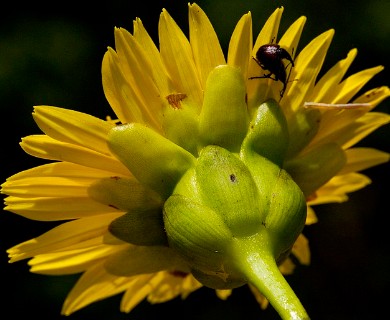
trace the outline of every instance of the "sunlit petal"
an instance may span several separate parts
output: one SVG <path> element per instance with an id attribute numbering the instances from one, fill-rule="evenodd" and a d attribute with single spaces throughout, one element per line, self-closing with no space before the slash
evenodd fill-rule
<path id="1" fill-rule="evenodd" d="M 314 197 L 308 201 L 308 205 L 315 205 L 335 202 L 337 203 L 344 202 L 348 200 L 347 194 L 358 190 L 370 184 L 371 180 L 367 176 L 357 173 L 347 173 L 349 174 L 339 175 L 334 177 L 328 182 L 323 186 L 317 190 Z"/>
<path id="2" fill-rule="evenodd" d="M 147 57 L 142 47 L 127 30 L 120 28 L 115 29 L 115 39 L 116 49 L 122 73 L 126 75 L 126 79 L 133 91 L 135 96 L 139 98 L 139 104 L 144 121 L 158 130 L 161 129 L 161 119 L 165 96 L 161 95 L 151 75 L 153 75 L 153 67 L 151 61 L 145 57 Z"/>
<path id="3" fill-rule="evenodd" d="M 228 55 L 228 59 L 227 64 L 239 67 L 243 73 L 244 79 L 248 79 L 248 67 L 250 62 L 252 49 L 253 45 L 252 24 L 252 18 L 250 12 L 242 16 L 242 17 L 237 24 L 234 30 L 229 43 Z"/>
<path id="4" fill-rule="evenodd" d="M 50 137 L 43 135 L 35 135 L 33 136 L 29 136 L 22 139 L 21 146 L 25 152 L 33 156 L 45 159 L 52 160 L 68 161 L 77 164 L 103 170 L 108 168 L 114 171 L 125 175 L 129 175 L 129 173 L 122 163 L 121 163 L 113 157 L 102 154 L 87 148 L 80 147 L 74 144 L 64 143 L 50 138 Z"/>
<path id="5" fill-rule="evenodd" d="M 93 216 L 109 213 L 117 212 L 118 210 L 97 202 L 89 198 L 82 198 L 76 196 L 70 197 L 47 197 L 49 198 L 42 197 L 22 198 L 10 196 L 5 199 L 5 207 L 4 209 L 20 215 L 32 220 L 47 221 L 68 220 Z"/>
<path id="6" fill-rule="evenodd" d="M 366 169 L 389 161 L 390 157 L 388 153 L 378 150 L 370 148 L 365 148 L 362 147 L 358 148 L 352 148 L 345 151 L 346 156 L 347 160 L 345 167 L 338 174 L 343 174 L 353 172 L 358 172 Z"/>
<path id="7" fill-rule="evenodd" d="M 190 42 L 196 66 L 200 74 L 201 87 L 204 88 L 209 73 L 218 65 L 226 64 L 224 56 L 217 36 L 208 18 L 202 9 L 197 4 L 189 4 L 189 20 Z"/>
<path id="8" fill-rule="evenodd" d="M 153 291 L 154 287 L 148 284 L 154 278 L 160 278 L 160 273 L 157 274 L 147 274 L 140 276 L 135 277 L 129 282 L 126 290 L 121 301 L 120 310 L 123 312 L 129 312 L 148 296 L 149 293 Z"/>
<path id="9" fill-rule="evenodd" d="M 57 252 L 46 254 L 41 254 L 36 256 L 27 263 L 31 266 L 30 271 L 34 273 L 50 275 L 59 275 L 80 273 L 92 267 L 106 257 L 116 253 L 117 251 L 122 249 L 121 246 L 113 246 L 101 244 L 99 245 L 94 245 L 90 243 L 87 247 L 79 249 L 74 249 L 61 252 Z"/>
<path id="10" fill-rule="evenodd" d="M 103 57 L 102 68 L 102 80 L 104 93 L 111 107 L 120 121 L 123 123 L 129 123 L 135 121 L 142 123 L 145 121 L 141 112 L 142 108 L 142 101 L 136 94 L 133 88 L 129 84 L 119 65 L 119 59 L 116 53 L 113 49 L 109 48 Z"/>
<path id="11" fill-rule="evenodd" d="M 315 38 L 298 54 L 295 60 L 295 66 L 292 70 L 290 78 L 295 80 L 291 84 L 284 98 L 284 104 L 289 104 L 293 111 L 295 111 L 303 106 L 304 101 L 311 101 L 310 96 L 319 72 L 321 68 L 331 41 L 334 34 L 334 30 L 328 30 Z M 289 118 L 289 109 L 286 108 L 287 114 L 287 118 Z"/>
<path id="12" fill-rule="evenodd" d="M 90 217 L 69 222 L 60 225 L 54 228 L 38 237 L 15 246 L 7 251 L 12 260 L 15 261 L 31 257 L 42 254 L 52 253 L 60 249 L 81 243 L 87 240 L 103 236 L 107 231 L 107 227 L 109 223 L 120 215 L 120 213 L 113 213 L 105 215 Z"/>
<path id="13" fill-rule="evenodd" d="M 202 103 L 202 88 L 199 71 L 197 70 L 190 44 L 186 37 L 166 10 L 163 10 L 159 22 L 159 30 L 160 48 L 161 56 L 165 66 L 174 82 L 177 92 L 184 93 L 188 96 L 188 99 L 194 103 L 199 109 Z"/>
<path id="14" fill-rule="evenodd" d="M 313 94 L 313 101 L 325 101 L 329 102 L 333 101 L 338 92 L 338 91 L 333 88 L 338 85 L 341 81 L 355 58 L 357 54 L 357 49 L 352 49 L 348 54 L 346 58 L 338 62 L 330 69 L 321 78 L 315 86 Z"/>
<path id="15" fill-rule="evenodd" d="M 158 89 L 162 97 L 165 97 L 175 91 L 172 81 L 169 76 L 169 75 L 164 66 L 161 58 L 160 53 L 157 48 L 150 36 L 144 27 L 140 19 L 138 18 L 133 22 L 134 30 L 134 37 L 138 42 L 145 52 L 145 56 L 149 58 L 149 61 L 152 66 L 150 71 L 153 75 L 153 78 Z"/>
<path id="16" fill-rule="evenodd" d="M 34 119 L 44 133 L 55 139 L 63 142 L 75 144 L 84 147 L 88 147 L 98 152 L 109 155 L 110 152 L 106 143 L 107 136 L 109 131 L 113 126 L 110 122 L 104 121 L 81 112 L 54 107 L 40 106 L 35 106 L 33 115 Z"/>
<path id="17" fill-rule="evenodd" d="M 135 278 L 119 277 L 110 274 L 106 272 L 101 263 L 98 263 L 83 273 L 83 274 L 71 291 L 65 301 L 62 311 L 63 315 L 68 315 L 85 306 L 94 302 L 114 295 L 125 290 L 136 280 Z M 141 276 L 141 277 L 150 278 L 150 275 Z"/>

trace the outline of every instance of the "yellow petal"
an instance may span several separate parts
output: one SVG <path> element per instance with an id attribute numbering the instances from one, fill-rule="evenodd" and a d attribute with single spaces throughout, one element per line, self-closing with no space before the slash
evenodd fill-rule
<path id="1" fill-rule="evenodd" d="M 259 292 L 257 288 L 252 285 L 249 284 L 249 287 L 256 300 L 260 306 L 262 310 L 265 310 L 269 304 L 268 300 Z"/>
<path id="2" fill-rule="evenodd" d="M 339 136 L 343 129 L 348 131 L 348 126 L 368 112 L 369 108 L 359 108 L 357 109 L 341 109 L 323 110 L 321 113 L 318 132 L 311 142 L 310 141 L 309 147 L 328 142 L 330 141 L 334 141 L 335 137 Z"/>
<path id="3" fill-rule="evenodd" d="M 296 54 L 298 46 L 299 41 L 305 24 L 307 19 L 305 19 L 307 18 L 303 16 L 299 18 L 292 24 L 290 26 L 280 39 L 279 44 L 280 46 L 290 52 L 292 58 Z"/>
<path id="4" fill-rule="evenodd" d="M 182 283 L 181 298 L 184 299 L 191 293 L 196 290 L 202 287 L 203 285 L 197 280 L 191 275 L 193 274 L 187 274 L 184 279 Z"/>
<path id="5" fill-rule="evenodd" d="M 94 302 L 117 294 L 127 289 L 131 285 L 132 281 L 136 281 L 136 278 L 118 277 L 110 274 L 106 272 L 101 263 L 99 263 L 85 271 L 69 294 L 64 303 L 62 311 L 62 314 L 68 315 Z M 148 278 L 151 276 L 147 275 L 142 277 Z"/>
<path id="6" fill-rule="evenodd" d="M 373 108 L 376 106 L 385 99 L 389 97 L 390 97 L 390 91 L 389 87 L 385 86 L 375 88 L 368 91 L 363 94 L 353 101 L 355 103 L 369 103 L 372 107 Z"/>
<path id="7" fill-rule="evenodd" d="M 274 11 L 267 20 L 257 37 L 256 40 L 255 44 L 253 48 L 252 54 L 255 55 L 258 50 L 262 45 L 274 42 L 275 44 L 276 42 L 277 36 L 281 18 L 284 10 L 284 7 L 280 7 L 274 10 Z"/>
<path id="8" fill-rule="evenodd" d="M 339 91 L 334 90 L 341 81 L 355 58 L 357 54 L 357 50 L 353 48 L 348 54 L 346 58 L 338 62 L 328 71 L 321 78 L 315 86 L 313 94 L 312 101 L 317 102 L 324 102 L 328 103 L 332 102 Z"/>
<path id="9" fill-rule="evenodd" d="M 149 293 L 153 291 L 154 287 L 148 283 L 154 278 L 160 278 L 162 273 L 162 272 L 156 274 L 146 274 L 141 276 L 137 276 L 129 283 L 125 293 L 122 298 L 120 308 L 121 312 L 129 312 L 135 308 L 139 303 L 147 297 Z"/>
<path id="10" fill-rule="evenodd" d="M 89 179 L 93 178 L 97 179 L 101 178 L 112 177 L 115 173 L 108 171 L 91 168 L 67 162 L 55 162 L 28 169 L 20 172 L 8 178 L 7 177 L 7 181 L 11 181 L 31 177 L 58 177 L 82 179 L 82 178 Z"/>
<path id="11" fill-rule="evenodd" d="M 40 198 L 22 198 L 9 196 L 5 200 L 5 210 L 12 212 L 32 220 L 48 221 L 67 220 L 118 212 L 118 210 L 99 203 L 89 198 L 72 197 L 46 198 L 38 197 Z"/>
<path id="12" fill-rule="evenodd" d="M 88 187 L 99 179 L 111 177 L 115 175 L 114 173 L 89 168 L 65 162 L 59 162 L 57 163 L 52 163 L 40 166 L 20 172 L 8 178 L 6 182 L 1 185 L 2 189 L 1 192 L 8 195 L 28 198 L 35 197 L 85 197 L 89 196 Z"/>
<path id="13" fill-rule="evenodd" d="M 347 103 L 372 77 L 378 73 L 383 70 L 383 66 L 379 66 L 373 68 L 367 69 L 354 74 L 350 76 L 339 84 L 337 87 L 333 87 L 333 90 L 338 93 L 331 103 Z"/>
<path id="14" fill-rule="evenodd" d="M 120 216 L 120 213 L 112 213 L 103 215 L 80 219 L 62 224 L 54 228 L 38 237 L 17 245 L 7 250 L 12 262 L 32 257 L 36 255 L 51 253 L 56 251 L 63 250 L 65 251 L 67 247 L 100 237 L 107 233 L 107 227 L 112 220 Z"/>
<path id="15" fill-rule="evenodd" d="M 252 48 L 253 44 L 252 27 L 252 18 L 250 12 L 241 17 L 234 30 L 229 43 L 228 56 L 228 64 L 230 65 L 239 67 L 245 79 L 249 78 L 248 77 L 248 66 L 250 61 Z"/>
<path id="16" fill-rule="evenodd" d="M 323 143 L 323 141 L 330 141 L 335 136 L 340 135 L 341 130 L 342 130 L 349 125 L 354 122 L 365 114 L 370 111 L 382 101 L 390 96 L 390 89 L 384 86 L 377 88 L 368 91 L 353 101 L 353 103 L 364 103 L 370 105 L 367 107 L 362 107 L 354 109 L 330 109 L 322 108 L 320 126 L 317 134 L 311 142 L 311 146 L 319 143 Z"/>
<path id="17" fill-rule="evenodd" d="M 90 244 L 88 247 L 80 249 L 66 250 L 66 251 L 37 255 L 27 263 L 31 266 L 30 271 L 34 273 L 49 275 L 55 275 L 74 274 L 83 272 L 97 263 L 102 259 L 121 250 L 122 246 L 111 246 L 102 244 L 94 246 Z M 65 248 L 62 248 L 63 251 Z"/>
<path id="18" fill-rule="evenodd" d="M 176 88 L 177 92 L 186 94 L 189 100 L 198 108 L 200 108 L 202 104 L 203 96 L 201 83 L 194 59 L 192 54 L 192 50 L 188 40 L 175 22 L 165 9 L 162 13 L 160 16 L 159 25 L 160 50 L 162 59 Z"/>
<path id="19" fill-rule="evenodd" d="M 296 54 L 298 50 L 298 46 L 301 35 L 306 21 L 306 17 L 302 16 L 295 21 L 287 30 L 280 39 L 279 44 L 283 49 L 287 50 L 293 59 Z M 282 108 L 285 109 L 284 104 L 285 99 L 280 99 L 280 88 L 276 86 L 273 86 L 273 95 L 281 102 L 279 102 Z M 289 83 L 287 83 L 287 88 L 292 81 L 295 81 L 291 76 L 289 79 L 287 74 L 287 79 Z M 292 72 L 291 66 L 290 66 L 286 73 Z"/>
<path id="20" fill-rule="evenodd" d="M 369 112 L 356 121 L 356 123 L 350 126 L 346 132 L 338 132 L 343 136 L 339 137 L 342 139 L 334 139 L 340 144 L 342 144 L 344 149 L 348 149 L 349 148 L 361 140 L 380 127 L 390 122 L 390 115 L 388 114 L 376 112 Z"/>
<path id="21" fill-rule="evenodd" d="M 209 73 L 217 66 L 226 63 L 218 38 L 213 27 L 204 11 L 196 4 L 189 4 L 189 26 L 190 42 L 196 66 L 198 70 L 202 88 L 204 88 Z"/>
<path id="22" fill-rule="evenodd" d="M 310 206 L 315 205 L 329 203 L 339 203 L 344 202 L 348 200 L 347 194 L 358 190 L 366 186 L 371 183 L 370 179 L 364 175 L 357 173 L 347 173 L 349 174 L 339 175 L 334 177 L 328 182 L 316 191 L 316 196 L 307 201 Z"/>
<path id="23" fill-rule="evenodd" d="M 35 106 L 33 114 L 34 119 L 42 131 L 49 136 L 60 141 L 70 143 L 89 148 L 98 152 L 108 155 L 110 154 L 106 141 L 108 132 L 114 125 L 111 123 L 81 112 L 56 107 L 42 106 Z"/>
<path id="24" fill-rule="evenodd" d="M 120 28 L 115 29 L 115 40 L 116 50 L 119 60 L 121 69 L 123 74 L 126 75 L 126 79 L 132 89 L 139 99 L 141 111 L 145 122 L 150 126 L 161 130 L 162 111 L 164 103 L 165 96 L 160 93 L 152 77 L 153 73 L 153 67 L 145 52 L 141 46 L 127 30 Z"/>
<path id="25" fill-rule="evenodd" d="M 362 148 L 352 148 L 345 151 L 347 158 L 347 162 L 343 169 L 338 174 L 342 174 L 361 171 L 366 169 L 389 161 L 390 157 L 388 153 L 371 148 L 366 148 L 360 147 Z"/>
<path id="26" fill-rule="evenodd" d="M 129 123 L 134 122 L 145 123 L 142 112 L 142 102 L 134 90 L 129 84 L 125 76 L 119 66 L 119 59 L 116 53 L 113 49 L 109 48 L 108 49 L 103 58 L 102 67 L 102 80 L 104 93 L 111 107 L 120 121 L 123 123 Z"/>
<path id="27" fill-rule="evenodd" d="M 26 178 L 5 182 L 2 186 L 2 193 L 12 196 L 25 197 L 29 198 L 34 197 L 76 197 L 88 197 L 87 187 L 95 181 L 95 179 L 76 178 L 48 177 L 26 177 Z"/>
<path id="28" fill-rule="evenodd" d="M 308 240 L 303 234 L 300 234 L 293 246 L 292 251 L 293 255 L 297 258 L 300 263 L 304 265 L 309 265 L 310 263 L 310 252 Z"/>
<path id="29" fill-rule="evenodd" d="M 290 79 L 294 79 L 282 99 L 285 115 L 289 125 L 289 130 L 290 136 L 296 138 L 289 140 L 291 141 L 288 152 L 289 156 L 293 156 L 312 140 L 313 136 L 317 132 L 321 113 L 317 110 L 308 110 L 303 107 L 305 101 L 310 101 L 312 92 L 316 79 L 326 55 L 327 50 L 329 46 L 334 33 L 334 30 L 328 30 L 317 37 L 308 44 L 299 54 L 295 60 L 295 66 L 292 70 Z"/>
<path id="30" fill-rule="evenodd" d="M 156 277 L 149 283 L 154 287 L 154 290 L 150 292 L 147 298 L 148 302 L 153 303 L 162 303 L 175 298 L 183 293 L 183 283 L 187 276 L 176 275 L 171 273 L 165 272 L 163 277 L 157 282 L 155 281 Z"/>
<path id="31" fill-rule="evenodd" d="M 44 135 L 32 135 L 22 139 L 21 146 L 26 153 L 43 159 L 54 160 L 67 161 L 88 167 L 104 170 L 108 168 L 114 172 L 125 175 L 129 175 L 128 169 L 120 162 L 113 157 L 102 154 L 92 150 L 71 144 L 58 141 Z"/>
<path id="32" fill-rule="evenodd" d="M 143 49 L 150 62 L 152 66 L 150 71 L 157 87 L 163 98 L 175 91 L 172 81 L 169 77 L 161 58 L 160 53 L 158 49 L 152 39 L 147 32 L 142 23 L 140 19 L 136 19 L 133 24 L 134 28 L 134 37 L 138 42 Z"/>
<path id="33" fill-rule="evenodd" d="M 279 267 L 279 269 L 283 275 L 289 275 L 293 273 L 296 267 L 295 263 L 292 262 L 291 258 L 288 258 L 283 261 L 283 262 Z"/>
<path id="34" fill-rule="evenodd" d="M 307 216 L 305 224 L 308 225 L 310 225 L 318 222 L 318 219 L 316 215 L 314 209 L 309 206 L 307 206 Z"/>
<path id="35" fill-rule="evenodd" d="M 335 31 L 331 29 L 318 36 L 314 39 L 300 52 L 295 60 L 295 67 L 291 70 L 290 80 L 294 79 L 291 84 L 284 97 L 283 98 L 285 106 L 289 105 L 291 107 L 291 111 L 295 112 L 296 110 L 301 109 L 305 101 L 311 101 L 310 97 L 315 84 L 316 79 L 324 61 L 328 49 Z M 289 109 L 285 108 L 287 112 L 286 116 L 289 120 Z"/>
<path id="36" fill-rule="evenodd" d="M 321 126 L 318 133 L 309 145 L 313 146 L 330 142 L 331 141 L 340 145 L 346 150 L 380 127 L 390 122 L 390 117 L 388 114 L 373 112 L 367 112 L 367 110 L 361 109 L 350 109 L 346 110 L 337 110 L 327 111 L 325 115 L 322 116 L 323 122 L 319 124 Z"/>
<path id="37" fill-rule="evenodd" d="M 231 289 L 227 289 L 225 290 L 215 290 L 218 298 L 222 299 L 220 300 L 225 300 L 232 294 L 232 290 Z"/>

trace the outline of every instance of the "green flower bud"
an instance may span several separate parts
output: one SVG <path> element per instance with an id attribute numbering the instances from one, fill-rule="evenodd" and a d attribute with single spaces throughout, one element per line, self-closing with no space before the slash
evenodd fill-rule
<path id="1" fill-rule="evenodd" d="M 130 170 L 140 185 L 134 186 L 134 182 L 105 180 L 91 187 L 90 191 L 93 196 L 129 212 L 110 223 L 110 232 L 119 239 L 145 248 L 143 254 L 152 257 L 155 247 L 168 248 L 180 270 L 189 270 L 203 285 L 216 289 L 231 289 L 250 283 L 259 289 L 268 299 L 281 316 L 286 319 L 307 319 L 307 314 L 277 267 L 289 254 L 293 245 L 303 228 L 306 217 L 306 204 L 304 194 L 290 175 L 283 168 L 290 145 L 289 130 L 284 113 L 273 99 L 261 104 L 250 121 L 245 101 L 245 85 L 241 72 L 236 68 L 228 66 L 219 66 L 211 72 L 206 84 L 202 111 L 199 117 L 199 123 L 184 121 L 189 114 L 184 99 L 178 109 L 172 110 L 172 118 L 167 116 L 167 121 L 173 121 L 173 113 L 180 115 L 185 124 L 177 131 L 169 133 L 178 144 L 160 135 L 148 127 L 135 123 L 118 126 L 110 130 L 108 142 L 110 149 Z M 119 184 L 125 184 L 130 194 L 135 186 L 142 196 L 153 200 L 147 210 L 129 210 L 134 204 L 114 188 Z M 114 270 L 118 273 L 131 274 L 138 271 L 124 265 Z M 297 165 L 291 164 L 292 172 L 299 170 L 301 163 L 315 163 L 317 158 L 310 157 Z M 189 136 L 186 126 L 196 128 L 194 138 L 185 142 Z M 171 258 L 153 266 L 154 270 L 162 270 Z M 100 188 L 112 190 L 109 197 L 102 198 Z M 164 202 L 162 220 L 160 214 L 161 202 Z M 111 267 L 123 257 L 119 255 Z"/>
<path id="2" fill-rule="evenodd" d="M 287 319 L 307 319 L 306 312 L 278 269 L 278 262 L 288 253 L 302 229 L 306 218 L 306 203 L 302 192 L 289 175 L 276 164 L 251 150 L 249 142 L 247 148 L 238 155 L 218 146 L 208 146 L 203 149 L 194 165 L 177 184 L 172 196 L 164 203 L 164 224 L 167 235 L 169 246 L 178 252 L 189 265 L 194 276 L 203 284 L 215 289 L 234 288 L 246 283 L 252 283 L 267 297 L 278 312 Z"/>
<path id="3" fill-rule="evenodd" d="M 306 312 L 279 270 L 278 266 L 288 255 L 295 241 L 302 230 L 306 219 L 306 202 L 303 193 L 291 177 L 281 166 L 288 144 L 288 136 L 286 122 L 283 114 L 274 100 L 261 105 L 255 114 L 247 134 L 244 138 L 239 153 L 216 145 L 208 145 L 201 150 L 193 166 L 183 175 L 170 196 L 164 204 L 163 217 L 168 244 L 174 250 L 187 262 L 193 275 L 204 285 L 216 289 L 226 289 L 233 288 L 249 283 L 257 287 L 267 298 L 284 319 L 308 319 Z"/>

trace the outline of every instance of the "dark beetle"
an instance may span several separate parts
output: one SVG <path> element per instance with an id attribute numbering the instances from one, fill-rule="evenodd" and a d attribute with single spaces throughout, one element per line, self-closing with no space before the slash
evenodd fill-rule
<path id="1" fill-rule="evenodd" d="M 270 72 L 261 76 L 250 77 L 249 79 L 264 78 L 269 78 L 276 81 L 280 81 L 283 83 L 283 87 L 280 93 L 281 98 L 282 98 L 289 80 L 290 75 L 292 66 L 294 68 L 294 62 L 290 54 L 286 50 L 282 48 L 277 44 L 267 44 L 261 46 L 256 53 L 256 57 L 254 59 L 260 67 L 265 70 Z M 287 76 L 286 70 L 289 64 L 292 64 L 289 72 Z M 290 62 L 286 67 L 283 62 L 284 59 Z"/>

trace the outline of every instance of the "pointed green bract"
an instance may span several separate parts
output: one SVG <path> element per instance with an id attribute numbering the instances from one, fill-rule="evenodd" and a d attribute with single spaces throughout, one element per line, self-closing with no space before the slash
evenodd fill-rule
<path id="1" fill-rule="evenodd" d="M 201 142 L 203 146 L 212 145 L 217 145 L 232 151 L 238 151 L 247 131 L 248 123 L 248 117 L 247 106 L 245 102 L 246 89 L 244 80 L 241 72 L 239 68 L 226 65 L 222 65 L 215 68 L 209 75 L 206 84 L 202 109 L 200 116 L 200 120 L 199 129 Z"/>
<path id="2" fill-rule="evenodd" d="M 279 165 L 283 163 L 289 142 L 289 134 L 286 119 L 279 105 L 273 100 L 268 100 L 260 105 L 256 111 L 249 125 L 249 129 L 242 146 L 242 152 L 255 152 L 272 161 Z"/>
<path id="3" fill-rule="evenodd" d="M 193 269 L 215 272 L 214 270 L 218 270 L 221 264 L 222 253 L 227 251 L 227 245 L 232 238 L 232 234 L 228 227 L 226 226 L 222 216 L 209 207 L 205 205 L 200 201 L 180 194 L 175 194 L 168 199 L 164 206 L 164 222 L 170 246 L 179 252 L 187 261 L 191 262 L 190 265 Z"/>
<path id="4" fill-rule="evenodd" d="M 191 167 L 195 159 L 190 153 L 146 126 L 136 123 L 116 126 L 111 130 L 108 136 L 108 143 L 111 150 L 129 169 L 134 176 L 142 183 L 150 187 L 164 197 L 170 196 L 176 184 L 187 169 Z"/>
<path id="5" fill-rule="evenodd" d="M 162 200 L 159 194 L 141 184 L 135 179 L 131 179 L 115 176 L 112 177 L 100 179 L 93 183 L 88 189 L 89 196 L 99 202 L 124 211 L 129 211 L 133 210 L 138 211 L 142 210 L 145 211 L 161 207 Z"/>
<path id="6" fill-rule="evenodd" d="M 194 108 L 187 104 L 186 96 L 183 100 L 179 101 L 176 107 L 170 105 L 164 109 L 164 115 L 162 124 L 165 135 L 168 139 L 180 146 L 194 155 L 196 155 L 198 151 L 198 145 L 199 137 L 198 130 L 199 122 L 198 115 L 194 112 Z"/>
<path id="7" fill-rule="evenodd" d="M 119 276 L 126 276 L 126 277 L 143 274 L 152 273 L 169 269 L 184 272 L 189 272 L 188 268 L 182 259 L 171 249 L 167 247 L 157 246 L 133 246 L 125 250 L 124 250 L 110 256 L 106 261 L 104 267 L 110 273 Z"/>
<path id="8" fill-rule="evenodd" d="M 135 245 L 144 246 L 166 245 L 167 241 L 160 208 L 129 212 L 111 222 L 109 228 L 110 233 L 119 239 Z"/>

